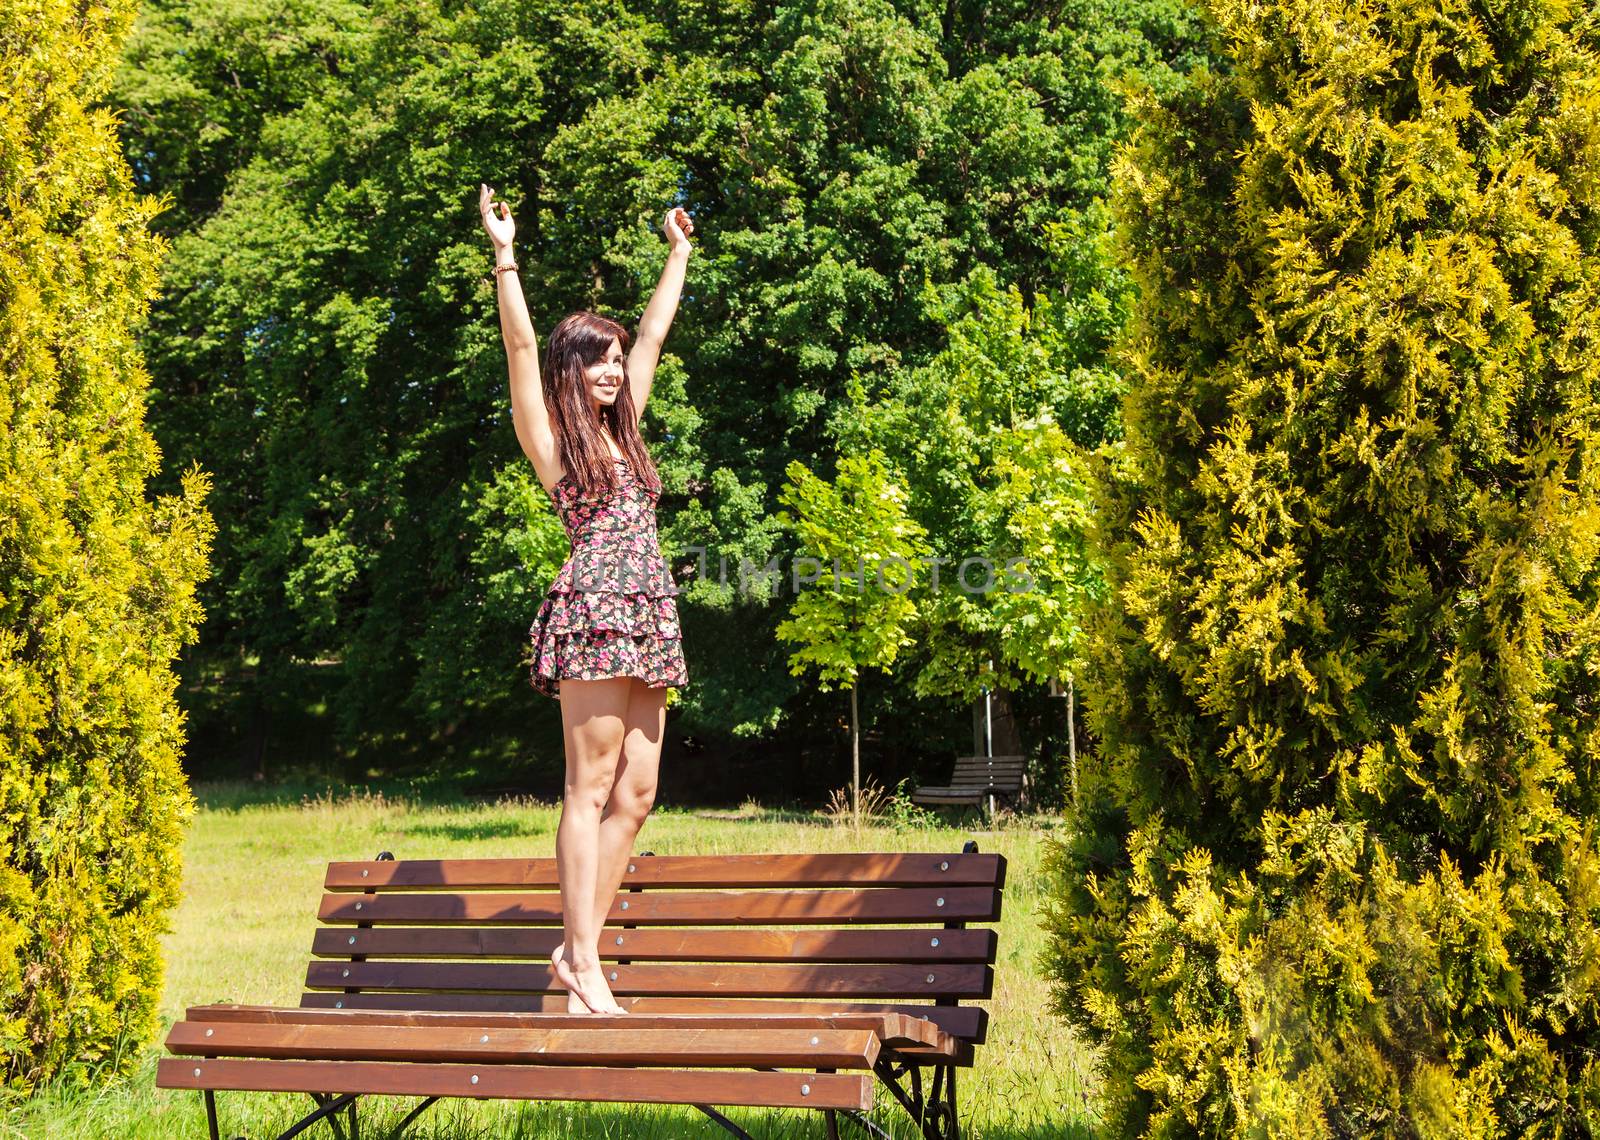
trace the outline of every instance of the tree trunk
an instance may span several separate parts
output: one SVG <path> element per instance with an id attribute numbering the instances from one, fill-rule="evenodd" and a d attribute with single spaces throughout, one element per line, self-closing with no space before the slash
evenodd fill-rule
<path id="1" fill-rule="evenodd" d="M 1078 802 L 1078 773 L 1076 747 L 1075 706 L 1075 682 L 1073 677 L 1069 675 L 1067 693 L 1067 705 L 1068 759 L 1069 788 L 1072 803 L 1075 807 Z"/>
<path id="2" fill-rule="evenodd" d="M 858 683 L 853 683 L 851 689 L 852 774 L 853 808 L 854 826 L 858 832 L 861 825 L 861 801 L 858 705 Z"/>

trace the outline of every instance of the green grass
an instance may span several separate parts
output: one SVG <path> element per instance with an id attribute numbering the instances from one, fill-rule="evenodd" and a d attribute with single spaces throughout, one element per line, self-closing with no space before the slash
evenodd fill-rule
<path id="1" fill-rule="evenodd" d="M 423 804 L 376 794 L 289 800 L 236 787 L 200 789 L 201 806 L 185 848 L 185 894 L 165 943 L 168 966 L 161 1033 L 188 1005 L 217 1001 L 298 1005 L 325 865 L 331 859 L 366 859 L 385 849 L 402 858 L 551 855 L 557 816 L 554 806 L 529 802 Z M 978 1140 L 1037 1140 L 1091 1136 L 1092 1057 L 1046 1009 L 1047 988 L 1036 967 L 1042 949 L 1040 860 L 1051 820 L 1031 821 L 996 830 L 868 827 L 860 835 L 817 816 L 747 807 L 738 812 L 657 811 L 646 825 L 639 847 L 660 854 L 874 850 L 957 851 L 969 837 L 1009 860 L 988 1043 L 978 1049 L 976 1067 L 959 1072 L 958 1096 L 964 1134 Z M 442 1101 L 405 1133 L 415 1140 L 497 1140 L 724 1137 L 726 1133 L 691 1109 L 600 1104 Z M 200 1095 L 154 1089 L 155 1047 L 145 1050 L 133 1075 L 91 1094 L 48 1089 L 9 1107 L 0 1137 L 157 1139 L 206 1136 Z M 217 1097 L 225 1136 L 275 1137 L 308 1110 L 310 1098 L 224 1092 Z M 734 1109 L 728 1115 L 758 1137 L 823 1137 L 821 1113 Z M 363 1101 L 362 1136 L 383 1137 L 411 1107 L 409 1099 Z M 898 1137 L 913 1135 L 903 1112 L 881 1088 L 871 1117 Z M 325 1124 L 302 1135 L 331 1136 Z"/>

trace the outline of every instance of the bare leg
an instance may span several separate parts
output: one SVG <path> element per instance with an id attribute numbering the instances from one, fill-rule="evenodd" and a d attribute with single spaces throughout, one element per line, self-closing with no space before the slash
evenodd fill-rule
<path id="1" fill-rule="evenodd" d="M 596 931 L 604 927 L 628 865 L 628 856 L 633 853 L 633 843 L 656 801 L 656 777 L 661 769 L 661 737 L 667 721 L 667 689 L 653 689 L 635 676 L 628 702 L 626 733 L 622 742 L 622 757 L 604 814 L 600 818 L 600 867 L 595 879 L 594 914 Z"/>
<path id="2" fill-rule="evenodd" d="M 610 798 L 600 819 L 593 929 L 602 930 L 613 905 L 638 833 L 654 802 L 665 717 L 665 688 L 652 688 L 634 677 L 625 721 L 625 739 Z M 552 958 L 560 959 L 564 948 L 558 946 Z"/>
<path id="3" fill-rule="evenodd" d="M 599 924 L 595 921 L 593 901 L 597 891 L 600 866 L 600 824 L 620 763 L 632 678 L 609 678 L 591 681 L 562 679 L 560 689 L 566 757 L 566 775 L 562 813 L 557 832 L 557 861 L 563 908 L 565 954 L 551 955 L 557 980 L 569 990 L 568 1013 L 611 1012 L 618 1010 L 600 967 L 598 952 Z"/>

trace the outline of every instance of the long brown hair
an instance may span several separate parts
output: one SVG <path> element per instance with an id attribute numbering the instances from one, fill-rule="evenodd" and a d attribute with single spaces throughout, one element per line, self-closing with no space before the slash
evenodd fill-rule
<path id="1" fill-rule="evenodd" d="M 660 481 L 638 429 L 638 413 L 633 402 L 625 363 L 631 337 L 622 324 L 586 310 L 567 315 L 556 327 L 549 338 L 543 372 L 545 396 L 563 466 L 585 498 L 602 489 L 608 493 L 616 488 L 614 462 L 600 432 L 601 424 L 607 426 L 635 475 L 649 488 L 659 494 Z M 583 368 L 601 359 L 615 337 L 624 355 L 623 382 L 613 403 L 601 406 L 597 420 L 583 375 Z"/>

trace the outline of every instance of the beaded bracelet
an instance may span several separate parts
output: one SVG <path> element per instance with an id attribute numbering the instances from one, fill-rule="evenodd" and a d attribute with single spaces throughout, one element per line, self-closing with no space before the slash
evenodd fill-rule
<path id="1" fill-rule="evenodd" d="M 512 261 L 506 264 L 495 266 L 492 272 L 497 276 L 506 271 L 518 271 L 518 265 L 516 261 Z"/>

